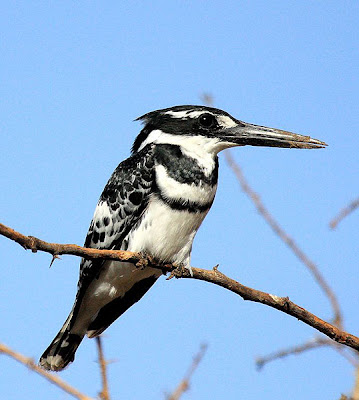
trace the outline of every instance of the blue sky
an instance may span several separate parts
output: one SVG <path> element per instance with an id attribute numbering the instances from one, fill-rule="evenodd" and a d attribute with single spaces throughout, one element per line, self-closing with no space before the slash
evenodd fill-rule
<path id="1" fill-rule="evenodd" d="M 23 233 L 54 242 L 82 244 L 101 190 L 117 164 L 129 155 L 130 147 L 141 126 L 132 120 L 150 110 L 181 104 L 200 104 L 202 92 L 212 93 L 216 106 L 245 121 L 289 130 L 327 141 L 329 148 L 313 151 L 247 147 L 231 151 L 267 207 L 319 267 L 340 300 L 348 332 L 358 335 L 358 211 L 346 219 L 334 233 L 327 228 L 331 218 L 358 194 L 359 157 L 358 116 L 358 3 L 353 1 L 286 1 L 168 2 L 108 1 L 72 2 L 16 1 L 1 5 L 0 73 L 1 191 L 0 201 L 1 221 Z M 176 387 L 203 341 L 209 344 L 208 351 L 192 381 L 190 392 L 182 397 L 190 399 L 270 399 L 339 398 L 341 393 L 349 393 L 354 383 L 354 368 L 334 350 L 321 349 L 275 362 L 257 372 L 254 358 L 307 340 L 317 333 L 293 318 L 264 306 L 247 302 L 218 287 L 201 282 L 161 279 L 145 297 L 106 331 L 104 342 L 107 358 L 117 361 L 110 365 L 110 387 L 114 399 L 159 399 Z M 266 225 L 242 191 L 221 155 L 220 182 L 216 200 L 196 238 L 191 265 L 209 269 L 219 262 L 221 271 L 245 284 L 292 300 L 327 320 L 331 315 L 330 305 L 308 272 Z M 70 310 L 75 295 L 79 259 L 65 255 L 49 269 L 50 255 L 26 252 L 19 246 L 0 236 L 1 275 L 0 285 L 1 341 L 36 360 L 59 329 Z M 0 395 L 7 399 L 67 398 L 65 394 L 6 357 L 0 357 Z M 79 349 L 75 362 L 60 376 L 89 395 L 95 396 L 100 387 L 94 340 L 85 340 Z"/>

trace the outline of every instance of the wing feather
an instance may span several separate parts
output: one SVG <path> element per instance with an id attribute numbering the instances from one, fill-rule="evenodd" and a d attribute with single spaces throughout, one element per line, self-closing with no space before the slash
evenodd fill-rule
<path id="1" fill-rule="evenodd" d="M 146 209 L 149 201 L 149 197 L 154 183 L 154 168 L 153 146 L 149 145 L 139 152 L 119 164 L 106 185 L 101 195 L 94 213 L 85 241 L 85 247 L 100 249 L 127 249 L 126 237 L 135 224 L 139 221 Z M 75 320 L 83 297 L 91 281 L 99 275 L 104 260 L 90 260 L 82 259 L 80 266 L 80 274 L 76 299 L 74 308 L 72 321 Z"/>

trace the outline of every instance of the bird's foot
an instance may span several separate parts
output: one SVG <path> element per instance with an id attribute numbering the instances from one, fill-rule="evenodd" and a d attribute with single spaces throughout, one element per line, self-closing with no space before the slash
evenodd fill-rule
<path id="1" fill-rule="evenodd" d="M 146 267 L 150 267 L 154 265 L 159 265 L 158 261 L 156 261 L 153 257 L 148 254 L 144 252 L 141 252 L 141 257 L 139 261 L 135 264 L 136 267 L 142 270 L 146 268 Z"/>
<path id="2" fill-rule="evenodd" d="M 174 269 L 171 271 L 169 277 L 166 279 L 169 280 L 173 278 L 173 277 L 177 278 L 188 277 L 188 276 L 193 277 L 193 273 L 192 269 L 190 265 L 186 265 L 180 264 L 179 265 L 173 264 Z"/>

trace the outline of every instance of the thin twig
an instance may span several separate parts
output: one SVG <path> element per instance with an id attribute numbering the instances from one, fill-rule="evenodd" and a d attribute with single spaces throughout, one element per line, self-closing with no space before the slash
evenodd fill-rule
<path id="1" fill-rule="evenodd" d="M 44 251 L 51 254 L 56 253 L 57 249 L 61 248 L 61 254 L 72 254 L 82 256 L 89 258 L 109 258 L 115 260 L 125 260 L 143 268 L 150 266 L 161 270 L 164 272 L 171 272 L 176 278 L 191 278 L 206 281 L 218 285 L 239 295 L 244 299 L 264 304 L 279 310 L 298 319 L 321 332 L 330 338 L 341 344 L 345 345 L 359 351 L 359 338 L 344 331 L 334 325 L 323 320 L 301 307 L 290 301 L 288 297 L 280 297 L 254 289 L 245 286 L 219 272 L 218 269 L 208 270 L 192 267 L 191 272 L 187 269 L 170 264 L 155 265 L 152 260 L 135 253 L 119 251 L 99 250 L 84 248 L 74 245 L 69 245 L 53 244 L 31 237 L 27 237 L 11 229 L 12 234 L 12 239 L 19 243 L 18 237 L 23 241 L 30 240 L 37 245 L 34 249 Z M 10 228 L 0 224 L 0 236 L 4 231 L 8 232 Z M 75 254 L 73 248 L 77 249 Z"/>
<path id="2" fill-rule="evenodd" d="M 331 220 L 330 224 L 329 224 L 331 229 L 335 229 L 342 220 L 351 213 L 357 208 L 359 207 L 359 198 L 357 198 L 348 205 L 342 209 L 336 217 Z"/>
<path id="3" fill-rule="evenodd" d="M 328 298 L 331 304 L 334 314 L 333 322 L 340 327 L 342 323 L 342 316 L 339 304 L 335 294 L 326 281 L 315 264 L 289 235 L 285 231 L 273 217 L 264 205 L 259 197 L 246 180 L 239 165 L 233 159 L 228 149 L 225 153 L 226 160 L 229 166 L 235 174 L 240 184 L 243 191 L 250 197 L 258 211 L 273 230 L 280 238 L 293 252 L 297 257 L 310 271 L 316 281 Z"/>
<path id="4" fill-rule="evenodd" d="M 299 354 L 319 347 L 328 346 L 336 351 L 351 364 L 355 369 L 358 365 L 358 357 L 355 357 L 353 353 L 346 351 L 347 349 L 336 342 L 328 338 L 324 337 L 315 337 L 304 343 L 299 345 L 293 346 L 283 349 L 274 352 L 268 355 L 259 357 L 256 360 L 256 364 L 259 369 L 263 367 L 267 364 L 278 359 L 286 357 L 295 354 Z"/>
<path id="5" fill-rule="evenodd" d="M 206 345 L 208 344 L 202 344 L 200 349 L 196 356 L 194 358 L 189 369 L 182 380 L 174 391 L 170 396 L 168 396 L 167 400 L 179 400 L 182 395 L 185 392 L 189 389 L 190 385 L 190 380 L 192 377 L 195 371 L 203 358 L 208 346 Z"/>
<path id="6" fill-rule="evenodd" d="M 330 345 L 328 344 L 334 343 L 326 338 L 315 338 L 303 344 L 291 347 L 290 348 L 277 351 L 265 356 L 259 357 L 256 360 L 256 366 L 260 369 L 264 367 L 268 363 L 278 359 L 284 358 L 290 355 L 297 354 L 310 350 L 320 347 Z"/>
<path id="7" fill-rule="evenodd" d="M 74 397 L 80 400 L 95 400 L 90 397 L 83 394 L 73 387 L 61 379 L 56 375 L 54 375 L 44 370 L 37 365 L 32 359 L 25 356 L 11 349 L 7 346 L 0 343 L 0 353 L 4 354 L 14 359 L 28 368 L 42 376 L 56 386 L 69 394 Z"/>
<path id="8" fill-rule="evenodd" d="M 359 400 L 359 365 L 356 370 L 355 383 L 354 389 L 353 390 L 352 399 L 355 400 Z"/>
<path id="9" fill-rule="evenodd" d="M 98 361 L 100 366 L 102 385 L 102 389 L 99 395 L 102 400 L 110 400 L 108 381 L 107 374 L 107 363 L 104 357 L 103 349 L 102 344 L 101 337 L 97 335 L 96 340 L 97 347 L 98 353 Z"/>
<path id="10" fill-rule="evenodd" d="M 264 206 L 257 193 L 254 191 L 245 178 L 240 167 L 234 160 L 229 150 L 225 151 L 225 158 L 229 166 L 235 174 L 240 184 L 242 189 L 251 199 L 259 212 L 273 230 L 305 265 L 311 272 L 318 284 L 322 289 L 328 298 L 332 306 L 334 314 L 333 322 L 340 327 L 342 323 L 342 316 L 339 304 L 335 294 L 323 277 L 318 268 L 295 242 L 284 230 Z M 213 107 L 214 101 L 213 96 L 208 93 L 203 93 L 201 96 L 201 100 L 206 104 Z M 357 199 L 358 204 L 354 205 L 356 208 L 359 204 L 359 199 Z M 351 208 L 348 213 L 353 210 Z M 355 201 L 350 205 L 352 206 Z"/>
<path id="11" fill-rule="evenodd" d="M 358 356 L 353 352 L 351 352 L 345 351 L 349 349 L 347 348 L 342 346 L 335 342 L 331 342 L 331 348 L 338 352 L 341 356 L 347 360 L 354 368 L 357 368 L 359 365 L 359 361 Z"/>

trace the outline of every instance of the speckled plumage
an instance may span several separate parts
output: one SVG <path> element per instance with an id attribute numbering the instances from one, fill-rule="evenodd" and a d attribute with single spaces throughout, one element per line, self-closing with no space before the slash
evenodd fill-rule
<path id="1" fill-rule="evenodd" d="M 85 247 L 104 249 L 118 249 L 146 253 L 160 261 L 181 264 L 189 269 L 192 243 L 196 233 L 214 201 L 218 177 L 218 162 L 217 153 L 226 148 L 250 144 L 282 147 L 317 148 L 326 145 L 317 140 L 286 132 L 245 123 L 218 109 L 201 106 L 178 106 L 148 113 L 139 119 L 146 124 L 134 142 L 131 156 L 117 167 L 100 196 L 85 242 Z M 104 260 L 83 260 L 81 262 L 77 295 L 73 308 L 60 331 L 40 359 L 40 364 L 43 368 L 58 371 L 67 366 L 74 358 L 76 350 L 84 336 L 95 337 L 105 330 L 109 325 L 144 295 L 160 276 L 160 270 L 152 268 L 138 269 L 132 263 Z"/>
<path id="2" fill-rule="evenodd" d="M 218 177 L 218 160 L 216 156 L 210 174 L 190 156 L 183 153 L 178 145 L 166 144 L 149 144 L 119 165 L 111 176 L 100 197 L 85 242 L 85 247 L 104 249 L 116 249 L 146 252 L 163 261 L 181 263 L 189 268 L 189 259 L 193 238 L 201 223 L 213 203 Z M 69 362 L 73 360 L 73 355 L 86 332 L 89 337 L 96 336 L 102 332 L 117 318 L 142 297 L 160 276 L 160 270 L 148 268 L 143 271 L 138 269 L 131 264 L 109 261 L 81 259 L 80 275 L 76 300 L 69 319 L 42 357 L 40 362 L 43 367 L 57 370 L 61 369 Z M 189 198 L 185 194 L 171 197 L 157 180 L 164 170 L 167 179 L 176 185 L 183 185 L 191 190 L 199 189 L 199 201 Z M 154 236 L 149 226 L 156 222 L 148 215 L 151 210 L 156 215 L 155 219 L 159 220 L 168 207 L 173 213 L 167 221 L 162 216 L 162 222 L 158 222 L 160 235 L 153 246 L 146 243 Z M 145 232 L 147 239 L 136 239 L 137 228 Z M 192 215 L 187 224 L 183 224 L 183 211 Z M 165 245 L 166 239 L 176 241 L 176 246 Z M 63 342 L 72 343 L 71 347 L 60 347 Z M 115 275 L 124 277 L 119 279 Z M 123 288 L 122 292 L 118 286 Z"/>

